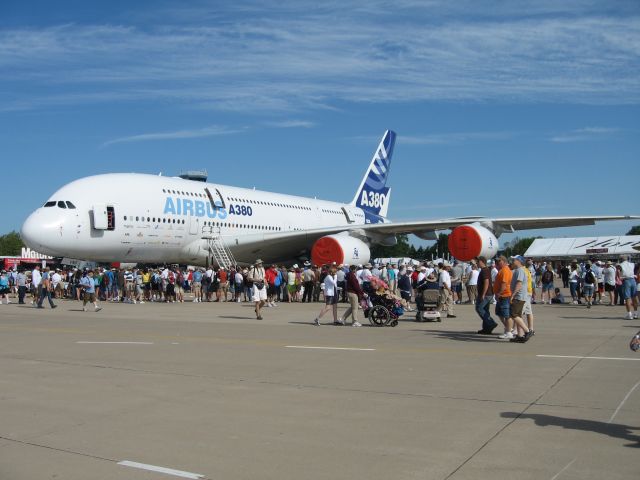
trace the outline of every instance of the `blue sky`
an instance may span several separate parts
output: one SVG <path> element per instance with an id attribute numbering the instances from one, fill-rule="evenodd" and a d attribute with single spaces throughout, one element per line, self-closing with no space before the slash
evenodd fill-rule
<path id="1" fill-rule="evenodd" d="M 79 177 L 103 172 L 126 171 L 173 174 L 186 169 L 207 168 L 210 181 L 349 202 L 385 129 L 398 132 L 390 182 L 393 189 L 389 213 L 392 219 L 425 219 L 465 215 L 528 216 L 607 214 L 640 214 L 638 183 L 640 156 L 640 5 L 637 1 L 512 1 L 508 2 L 438 1 L 307 2 L 303 1 L 217 2 L 154 2 L 4 1 L 0 4 L 0 140 L 5 199 L 0 232 L 18 229 L 27 215 L 63 184 Z M 636 222 L 614 222 L 591 227 L 531 233 L 558 236 L 623 233 Z"/>

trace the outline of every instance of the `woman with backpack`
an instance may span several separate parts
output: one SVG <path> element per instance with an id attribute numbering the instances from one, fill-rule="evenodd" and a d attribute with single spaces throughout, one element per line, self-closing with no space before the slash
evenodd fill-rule
<path id="1" fill-rule="evenodd" d="M 551 304 L 552 296 L 552 292 L 554 292 L 554 278 L 555 276 L 551 264 L 547 264 L 545 271 L 541 274 L 542 291 L 541 296 L 542 304 L 546 304 L 545 297 L 545 292 L 547 295 L 548 304 Z"/>
<path id="2" fill-rule="evenodd" d="M 591 308 L 593 301 L 594 293 L 597 286 L 596 274 L 592 271 L 590 262 L 585 265 L 585 271 L 583 277 L 583 291 L 586 302 L 587 308 Z"/>

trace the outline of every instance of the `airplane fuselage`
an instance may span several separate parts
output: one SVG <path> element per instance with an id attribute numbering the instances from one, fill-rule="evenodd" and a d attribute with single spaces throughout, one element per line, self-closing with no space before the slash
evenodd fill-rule
<path id="1" fill-rule="evenodd" d="M 286 239 L 264 242 L 265 237 L 279 237 L 275 233 L 297 232 L 339 226 L 351 227 L 377 221 L 353 205 L 170 177 L 141 174 L 106 174 L 83 178 L 66 185 L 54 193 L 45 204 L 29 216 L 22 229 L 24 240 L 32 248 L 44 254 L 105 262 L 154 262 L 203 264 L 207 257 L 207 241 L 201 237 L 209 235 L 221 236 L 239 262 L 248 262 L 260 255 L 279 262 L 304 255 L 305 243 Z"/>

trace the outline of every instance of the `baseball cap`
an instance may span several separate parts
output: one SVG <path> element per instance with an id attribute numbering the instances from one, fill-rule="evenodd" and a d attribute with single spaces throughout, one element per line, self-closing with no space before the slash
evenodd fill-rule
<path id="1" fill-rule="evenodd" d="M 526 263 L 525 262 L 525 258 L 524 257 L 520 255 L 516 255 L 511 257 L 512 262 L 513 260 L 517 260 L 522 264 Z"/>

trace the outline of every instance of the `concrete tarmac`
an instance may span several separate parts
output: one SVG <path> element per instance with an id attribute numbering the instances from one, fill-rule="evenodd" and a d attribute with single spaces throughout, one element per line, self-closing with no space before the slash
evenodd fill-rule
<path id="1" fill-rule="evenodd" d="M 627 479 L 640 477 L 640 357 L 627 348 L 631 335 L 640 329 L 640 320 L 624 320 L 622 307 L 534 305 L 536 335 L 525 345 L 474 334 L 481 324 L 470 305 L 456 306 L 458 317 L 438 323 L 414 323 L 409 312 L 396 328 L 311 326 L 321 304 L 286 304 L 264 310 L 264 321 L 255 320 L 251 304 L 104 304 L 102 312 L 82 312 L 79 303 L 59 300 L 56 311 L 12 304 L 0 306 L 0 480 L 73 479 L 335 479 Z"/>

